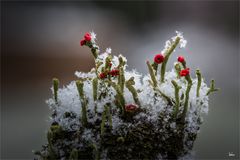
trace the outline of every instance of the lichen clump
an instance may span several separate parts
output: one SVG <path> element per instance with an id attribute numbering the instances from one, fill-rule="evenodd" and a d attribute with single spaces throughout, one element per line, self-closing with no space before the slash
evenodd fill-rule
<path id="1" fill-rule="evenodd" d="M 143 75 L 134 70 L 130 71 L 126 70 L 127 64 L 127 59 L 122 55 L 116 56 L 112 55 L 110 47 L 105 52 L 100 54 L 100 49 L 96 42 L 96 34 L 92 33 L 86 33 L 83 40 L 81 40 L 80 45 L 89 47 L 94 58 L 95 66 L 89 73 L 76 72 L 77 80 L 62 88 L 59 88 L 59 79 L 53 78 L 53 97 L 46 101 L 53 113 L 51 117 L 51 125 L 47 135 L 48 143 L 43 146 L 42 150 L 35 152 L 39 159 L 111 159 L 115 160 L 124 159 L 175 159 L 183 157 L 191 151 L 202 121 L 202 114 L 208 113 L 208 97 L 210 93 L 218 90 L 215 86 L 213 81 L 211 81 L 210 88 L 206 85 L 199 69 L 197 69 L 195 78 L 191 77 L 189 68 L 184 57 L 179 56 L 171 71 L 166 72 L 166 66 L 169 58 L 178 45 L 181 48 L 185 47 L 186 41 L 181 33 L 176 31 L 177 35 L 167 41 L 164 50 L 159 54 L 154 57 L 152 62 L 148 61 L 146 62 L 149 74 Z"/>

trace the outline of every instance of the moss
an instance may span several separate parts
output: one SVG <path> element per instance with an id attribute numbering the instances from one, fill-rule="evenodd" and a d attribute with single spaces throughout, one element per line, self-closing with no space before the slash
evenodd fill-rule
<path id="1" fill-rule="evenodd" d="M 102 159 L 104 149 L 108 151 L 106 156 L 111 160 L 128 159 L 156 159 L 157 155 L 160 154 L 166 159 L 175 159 L 188 153 L 192 148 L 197 135 L 186 130 L 185 131 L 186 122 L 182 124 L 181 117 L 176 118 L 178 119 L 171 118 L 167 124 L 167 127 L 163 122 L 165 113 L 159 115 L 159 123 L 154 125 L 143 117 L 136 121 L 132 118 L 135 116 L 131 116 L 129 120 L 133 124 L 129 127 L 125 123 L 118 127 L 117 131 L 113 133 L 109 123 L 104 123 L 104 133 L 96 143 L 93 143 L 82 138 L 84 127 L 80 127 L 77 131 L 69 131 L 63 130 L 56 122 L 51 126 L 49 132 L 49 142 L 41 152 L 35 152 L 39 155 L 40 159 L 59 159 L 62 157 L 66 157 L 76 159 L 76 155 L 80 159 Z M 100 135 L 101 131 L 101 117 L 105 114 L 98 113 L 95 122 L 89 123 L 88 127 L 92 129 L 94 136 Z M 176 122 L 176 130 L 172 129 L 169 125 L 173 122 Z M 60 155 L 58 150 L 63 150 L 65 154 Z M 141 112 L 147 112 L 143 110 L 139 110 L 135 115 Z M 201 123 L 200 119 L 197 123 Z M 71 119 L 71 116 L 67 117 Z"/>

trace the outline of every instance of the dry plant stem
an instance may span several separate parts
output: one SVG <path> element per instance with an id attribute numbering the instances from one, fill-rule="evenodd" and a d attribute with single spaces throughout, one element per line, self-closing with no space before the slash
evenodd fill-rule
<path id="1" fill-rule="evenodd" d="M 161 67 L 161 72 L 160 70 L 161 74 L 161 83 L 163 83 L 165 78 L 166 66 L 169 58 L 171 54 L 174 50 L 178 44 L 180 40 L 180 37 L 176 37 L 176 38 L 172 45 L 167 51 L 165 54 L 165 57 Z"/>
<path id="2" fill-rule="evenodd" d="M 58 104 L 58 92 L 59 84 L 59 80 L 57 78 L 53 78 L 53 86 L 54 96 L 55 104 Z"/>
<path id="3" fill-rule="evenodd" d="M 179 90 L 182 88 L 179 86 L 178 85 L 176 82 L 176 81 L 173 80 L 171 81 L 175 89 L 175 105 L 174 112 L 173 115 L 175 120 L 177 117 L 177 115 L 179 111 L 180 100 L 179 99 Z"/>
<path id="4" fill-rule="evenodd" d="M 87 105 L 87 101 L 84 94 L 83 88 L 84 84 L 83 81 L 79 80 L 78 81 L 77 79 L 76 84 L 80 98 L 80 99 L 82 106 L 82 115 L 81 119 L 82 118 L 81 120 L 84 127 L 85 126 L 86 128 L 87 124 L 87 108 L 86 110 Z"/>

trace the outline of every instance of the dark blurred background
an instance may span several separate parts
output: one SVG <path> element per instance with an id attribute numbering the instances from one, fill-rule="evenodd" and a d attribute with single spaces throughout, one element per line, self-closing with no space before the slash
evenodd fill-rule
<path id="1" fill-rule="evenodd" d="M 85 32 L 93 30 L 97 35 L 98 42 L 103 52 L 106 47 L 111 47 L 114 55 L 121 53 L 128 58 L 129 69 L 136 68 L 139 72 L 147 73 L 145 62 L 163 49 L 166 40 L 173 36 L 176 30 L 182 31 L 188 41 L 186 49 L 177 51 L 171 58 L 168 66 L 170 70 L 172 64 L 180 54 L 186 57 L 189 65 L 192 69 L 200 68 L 207 82 L 212 78 L 216 78 L 216 85 L 221 88 L 220 92 L 210 96 L 210 109 L 202 126 L 194 147 L 196 159 L 239 159 L 239 47 L 239 1 L 162 1 L 102 2 L 87 1 L 79 2 L 13 2 L 1 1 L 1 159 L 33 159 L 32 149 L 37 150 L 46 142 L 46 132 L 49 126 L 48 119 L 50 112 L 44 101 L 51 96 L 50 88 L 52 77 L 59 77 L 61 85 L 66 85 L 72 80 L 77 79 L 74 75 L 75 70 L 88 71 L 93 67 L 93 60 L 89 51 L 86 47 L 79 47 L 79 41 Z M 229 158 L 229 152 L 236 155 Z"/>

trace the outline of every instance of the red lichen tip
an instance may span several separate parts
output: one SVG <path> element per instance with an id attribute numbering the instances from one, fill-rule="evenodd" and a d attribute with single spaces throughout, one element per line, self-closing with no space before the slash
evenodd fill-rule
<path id="1" fill-rule="evenodd" d="M 182 62 L 181 63 L 185 62 L 185 60 L 183 56 L 179 56 L 178 58 L 178 62 Z"/>
<path id="2" fill-rule="evenodd" d="M 119 70 L 118 69 L 114 69 L 112 70 L 108 73 L 112 76 L 118 76 L 119 74 Z"/>
<path id="3" fill-rule="evenodd" d="M 129 105 L 125 105 L 125 110 L 128 112 L 133 112 L 137 110 L 138 108 L 138 106 L 134 104 L 127 104 Z"/>
<path id="4" fill-rule="evenodd" d="M 187 68 L 180 71 L 180 76 L 183 76 L 181 77 L 189 75 L 190 71 L 189 70 L 191 69 Z"/>
<path id="5" fill-rule="evenodd" d="M 85 40 L 81 40 L 80 43 L 81 47 L 82 46 L 86 44 L 86 41 Z"/>
<path id="6" fill-rule="evenodd" d="M 163 62 L 164 61 L 164 57 L 163 54 L 157 54 L 156 56 L 155 54 L 154 61 L 155 63 L 159 64 Z"/>
<path id="7" fill-rule="evenodd" d="M 85 41 L 91 41 L 91 34 L 87 32 L 88 33 L 85 33 L 84 37 Z"/>
<path id="8" fill-rule="evenodd" d="M 106 78 L 108 76 L 103 72 L 99 74 L 99 78 L 102 79 Z"/>

